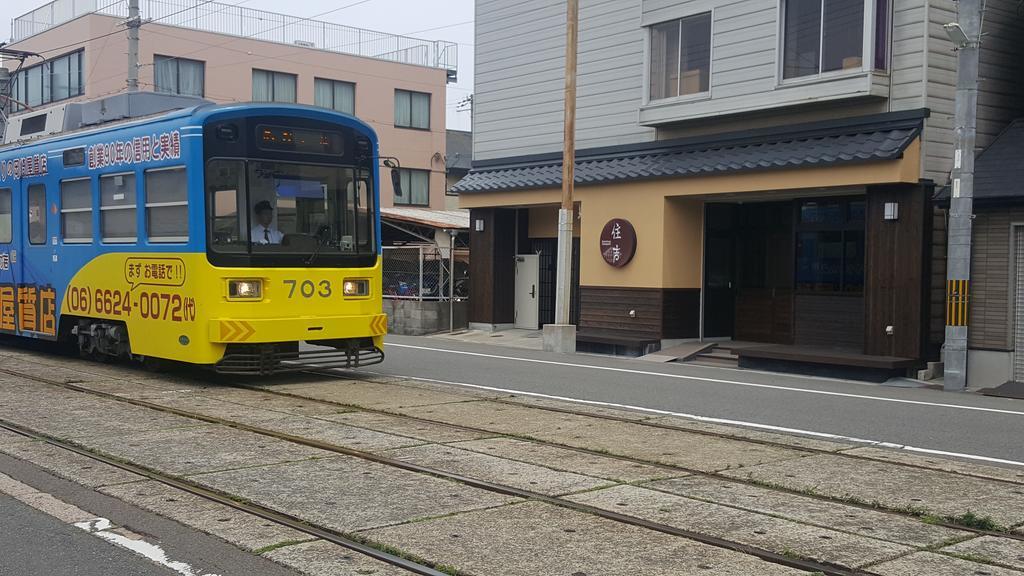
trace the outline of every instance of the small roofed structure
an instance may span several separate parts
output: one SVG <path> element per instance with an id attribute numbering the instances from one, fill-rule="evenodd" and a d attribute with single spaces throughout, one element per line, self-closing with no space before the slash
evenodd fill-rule
<path id="1" fill-rule="evenodd" d="M 382 232 L 384 244 L 392 246 L 431 243 L 445 248 L 449 246 L 451 234 L 456 237 L 456 247 L 468 246 L 468 235 L 470 220 L 469 210 L 434 210 L 426 208 L 406 207 L 381 208 L 381 217 L 384 230 Z"/>

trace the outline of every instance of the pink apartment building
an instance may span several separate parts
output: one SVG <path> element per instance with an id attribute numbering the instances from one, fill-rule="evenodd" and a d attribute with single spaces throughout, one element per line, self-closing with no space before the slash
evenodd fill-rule
<path id="1" fill-rule="evenodd" d="M 408 206 L 444 210 L 446 185 L 446 85 L 455 79 L 457 67 L 457 44 L 417 39 L 229 5 L 188 0 L 142 0 L 139 60 L 140 89 L 197 96 L 219 103 L 258 101 L 294 102 L 322 106 L 353 114 L 373 125 L 379 136 L 382 154 L 400 159 L 404 197 L 395 199 L 390 180 L 382 177 L 381 207 Z M 88 99 L 126 91 L 127 65 L 126 3 L 103 0 L 57 0 L 13 20 L 10 48 L 38 53 L 46 59 L 30 59 L 12 80 L 13 99 L 33 107 L 75 99 Z"/>

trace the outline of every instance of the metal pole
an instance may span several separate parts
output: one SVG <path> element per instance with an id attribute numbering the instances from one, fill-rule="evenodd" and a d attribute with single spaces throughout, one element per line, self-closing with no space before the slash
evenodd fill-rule
<path id="1" fill-rule="evenodd" d="M 449 268 L 448 273 L 449 279 L 449 301 L 450 333 L 454 333 L 454 313 L 455 303 L 454 288 L 455 256 L 454 252 L 455 242 L 455 236 L 456 232 L 450 229 L 449 234 L 450 238 L 449 251 Z"/>
<path id="2" fill-rule="evenodd" d="M 139 0 L 129 0 L 129 15 L 126 25 L 128 29 L 128 71 L 127 82 L 128 90 L 132 92 L 138 91 L 139 83 L 139 30 L 141 23 L 139 8 Z"/>
<path id="3" fill-rule="evenodd" d="M 418 262 L 419 266 L 418 283 L 418 300 L 422 302 L 424 293 L 424 261 L 423 246 L 418 246 Z"/>
<path id="4" fill-rule="evenodd" d="M 961 391 L 967 388 L 968 352 L 968 320 L 973 208 L 974 175 L 980 46 L 983 17 L 983 0 L 959 0 L 958 5 L 958 25 L 968 40 L 958 45 L 957 90 L 955 104 L 954 151 L 948 237 L 947 270 L 947 319 L 945 333 L 945 373 L 944 388 L 949 391 Z M 955 37 L 955 25 L 947 25 L 951 38 Z"/>
<path id="5" fill-rule="evenodd" d="M 577 65 L 579 14 L 579 0 L 568 0 L 567 13 L 567 43 L 566 48 L 564 122 L 564 142 L 562 188 L 562 201 L 559 213 L 555 315 L 555 323 L 559 325 L 570 325 L 572 244 L 574 219 L 574 179 L 576 103 L 577 85 L 576 81 Z"/>

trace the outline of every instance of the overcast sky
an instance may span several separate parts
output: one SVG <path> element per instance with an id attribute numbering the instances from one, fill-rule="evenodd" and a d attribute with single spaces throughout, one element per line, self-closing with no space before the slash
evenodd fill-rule
<path id="1" fill-rule="evenodd" d="M 473 0 L 367 0 L 355 6 L 340 9 L 359 0 L 294 0 L 287 2 L 268 0 L 224 0 L 224 3 L 277 12 L 283 12 L 300 17 L 309 17 L 331 10 L 339 10 L 316 19 L 357 27 L 429 39 L 445 40 L 459 43 L 458 84 L 448 84 L 446 124 L 450 128 L 470 130 L 470 112 L 458 112 L 455 107 L 471 93 L 473 85 L 473 25 L 474 9 Z M 46 4 L 45 0 L 0 0 L 0 37 L 9 38 L 12 19 Z M 144 11 L 146 0 L 141 1 Z"/>

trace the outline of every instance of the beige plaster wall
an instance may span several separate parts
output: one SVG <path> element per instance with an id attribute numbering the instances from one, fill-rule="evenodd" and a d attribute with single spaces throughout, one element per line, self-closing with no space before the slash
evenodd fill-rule
<path id="1" fill-rule="evenodd" d="M 233 37 L 154 23 L 145 25 L 140 31 L 140 83 L 143 90 L 153 90 L 153 55 L 175 56 L 204 61 L 206 66 L 205 89 L 207 99 L 222 103 L 250 101 L 252 96 L 252 72 L 253 68 L 296 74 L 298 103 L 314 104 L 314 77 L 355 83 L 355 115 L 373 126 L 380 138 L 382 155 L 398 156 L 403 167 L 431 170 L 430 208 L 445 208 L 446 98 L 446 74 L 443 70 L 396 63 L 271 42 Z M 93 98 L 125 90 L 127 63 L 127 39 L 125 33 L 116 34 L 44 54 L 48 59 L 85 47 L 83 66 L 86 98 Z M 86 15 L 10 46 L 17 49 L 39 52 L 123 29 L 118 19 L 101 15 Z M 431 93 L 431 130 L 413 130 L 394 127 L 394 89 L 403 89 Z M 383 207 L 394 205 L 390 177 L 381 177 Z"/>

